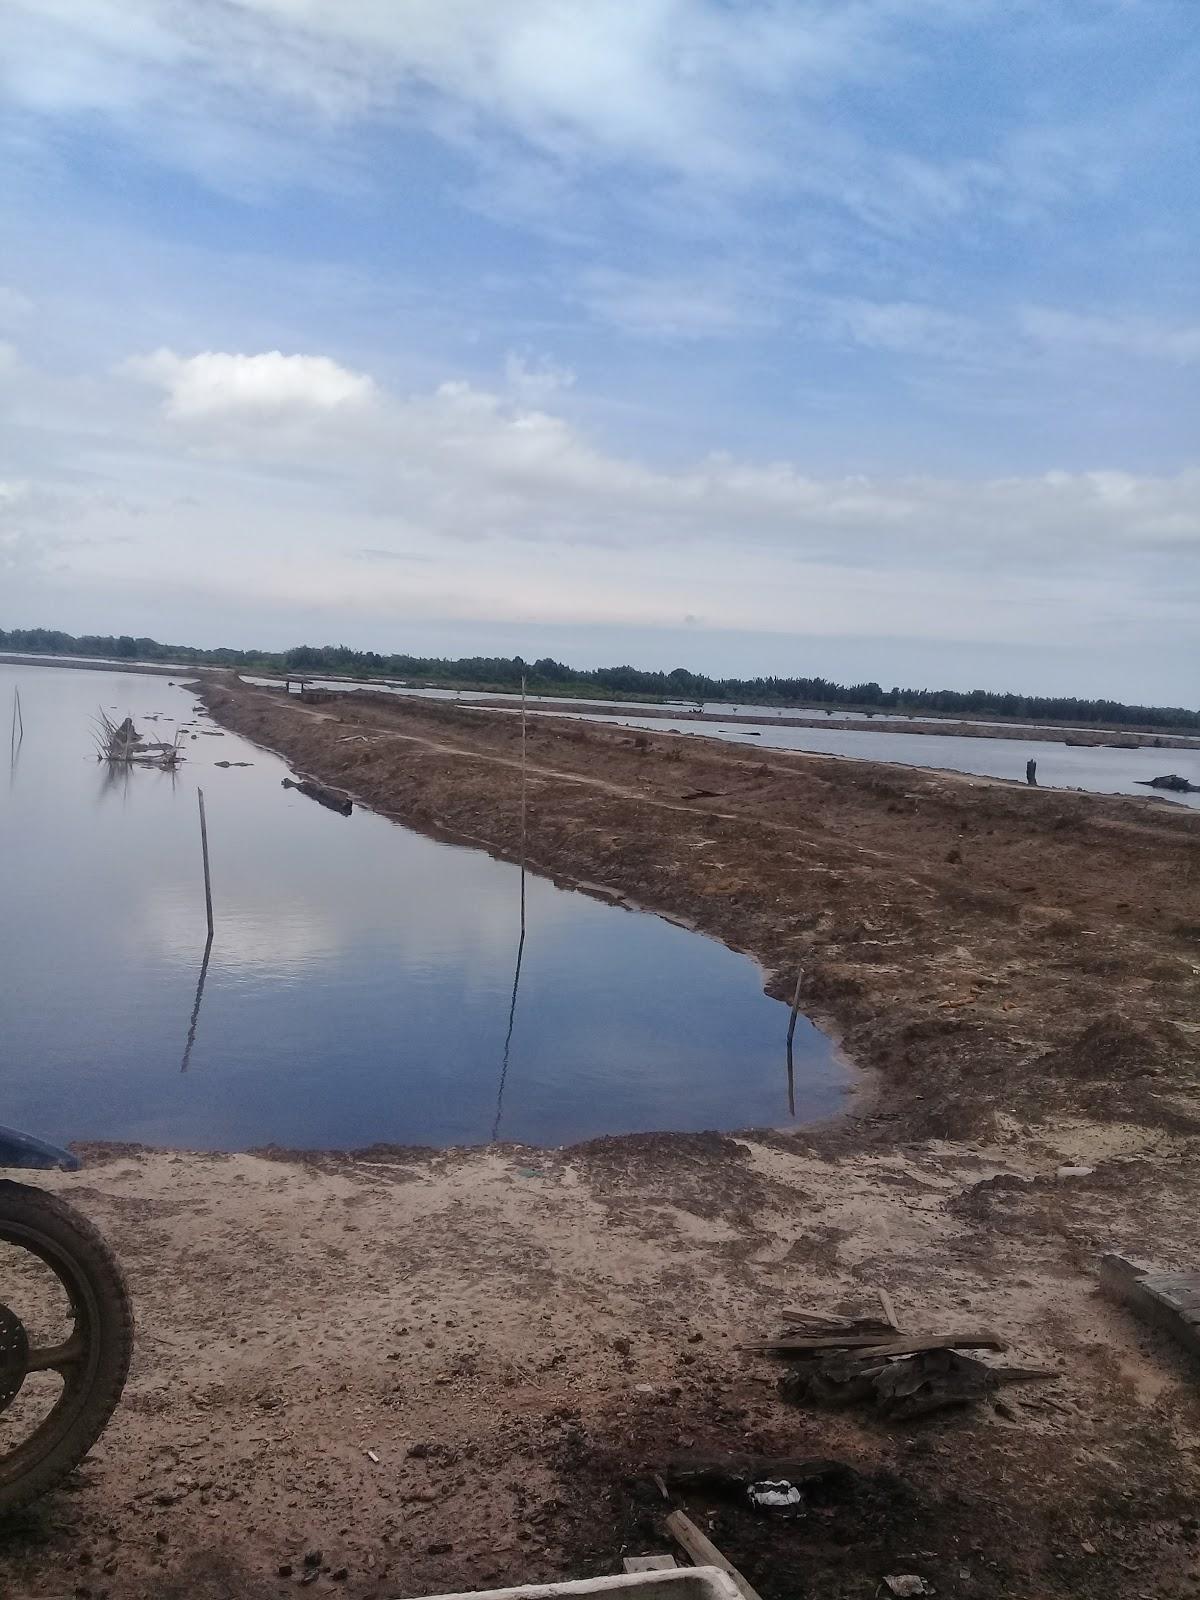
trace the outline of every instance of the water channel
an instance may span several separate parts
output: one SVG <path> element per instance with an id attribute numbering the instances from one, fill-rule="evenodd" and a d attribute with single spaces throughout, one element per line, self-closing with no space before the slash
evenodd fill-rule
<path id="1" fill-rule="evenodd" d="M 753 962 L 670 922 L 526 876 L 526 938 L 520 943 L 521 873 L 481 851 L 434 841 L 357 807 L 348 820 L 281 786 L 286 764 L 195 713 L 193 695 L 162 678 L 130 673 L 1 666 L 0 703 L 5 733 L 18 685 L 25 729 L 0 784 L 0 1120 L 56 1139 L 107 1138 L 193 1148 L 354 1147 L 380 1142 L 444 1145 L 509 1140 L 551 1145 L 605 1133 L 782 1125 L 790 1122 L 784 1048 L 788 1009 L 765 996 Z M 179 772 L 115 771 L 95 759 L 91 734 L 98 707 L 168 741 L 181 726 L 186 759 Z M 842 1106 L 852 1077 L 828 1039 L 802 1017 L 795 1042 L 796 1119 L 830 1116 Z M 217 929 L 207 965 L 196 790 L 205 789 Z"/>

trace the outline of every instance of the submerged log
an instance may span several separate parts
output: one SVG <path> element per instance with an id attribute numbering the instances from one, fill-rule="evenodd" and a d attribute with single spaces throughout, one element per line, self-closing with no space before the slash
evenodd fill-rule
<path id="1" fill-rule="evenodd" d="M 345 816 L 351 815 L 353 807 L 352 799 L 343 792 L 309 779 L 295 780 L 289 777 L 282 780 L 282 787 L 295 789 L 323 806 Z"/>
<path id="2" fill-rule="evenodd" d="M 1169 774 L 1159 776 L 1150 780 L 1135 780 L 1141 785 L 1181 793 L 1200 792 L 1200 785 L 1193 784 L 1187 779 L 1177 774 Z"/>

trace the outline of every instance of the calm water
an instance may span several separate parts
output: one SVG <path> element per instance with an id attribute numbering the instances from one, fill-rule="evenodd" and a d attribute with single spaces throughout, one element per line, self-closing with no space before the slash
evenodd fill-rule
<path id="1" fill-rule="evenodd" d="M 0 1119 L 57 1139 L 108 1137 L 201 1148 L 484 1142 L 492 1137 L 550 1144 L 607 1132 L 784 1124 L 789 1121 L 783 1047 L 788 1010 L 762 994 L 758 968 L 721 945 L 663 922 L 527 877 L 527 927 L 506 1074 L 502 1073 L 519 937 L 519 871 L 480 852 L 437 843 L 359 809 L 347 820 L 280 786 L 285 764 L 192 714 L 193 696 L 161 679 L 115 672 L 1 667 L 0 717 L 7 732 L 14 683 L 20 686 L 27 734 L 0 786 Z M 115 782 L 93 756 L 90 726 L 99 704 L 154 738 L 192 721 L 180 775 L 137 770 Z M 806 1120 L 834 1113 L 851 1079 L 823 1034 L 802 1020 L 797 1032 L 796 1112 Z M 197 781 L 206 792 L 217 926 L 187 1070 L 181 1071 L 205 945 L 196 796 Z M 250 768 L 215 768 L 217 760 L 250 761 Z"/>

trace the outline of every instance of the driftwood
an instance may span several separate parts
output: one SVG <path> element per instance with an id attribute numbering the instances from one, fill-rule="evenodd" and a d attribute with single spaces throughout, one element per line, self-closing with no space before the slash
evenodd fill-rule
<path id="1" fill-rule="evenodd" d="M 295 780 L 290 778 L 284 778 L 281 787 L 294 789 L 324 806 L 344 816 L 352 815 L 353 803 L 350 797 L 344 793 L 310 779 Z"/>
<path id="2" fill-rule="evenodd" d="M 1180 793 L 1200 792 L 1200 785 L 1193 784 L 1187 779 L 1177 774 L 1165 774 L 1150 780 L 1134 780 L 1141 785 Z"/>

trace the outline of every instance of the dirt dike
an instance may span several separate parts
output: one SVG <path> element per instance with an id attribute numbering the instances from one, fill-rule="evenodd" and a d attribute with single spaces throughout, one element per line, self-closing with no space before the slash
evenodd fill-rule
<path id="1" fill-rule="evenodd" d="M 1200 815 L 1158 800 L 1036 790 L 992 780 L 789 752 L 756 753 L 721 744 L 538 716 L 528 725 L 526 852 L 529 867 L 562 882 L 608 893 L 692 926 L 757 959 L 769 993 L 790 1002 L 799 971 L 802 1009 L 837 1037 L 854 1063 L 878 1077 L 877 1112 L 888 1136 L 982 1137 L 995 1131 L 998 1116 L 1033 1123 L 1070 1111 L 1179 1131 L 1196 1130 L 1200 1051 L 1196 998 L 1200 953 Z M 521 852 L 521 719 L 442 703 L 349 693 L 309 704 L 226 677 L 197 686 L 216 721 L 283 754 L 302 773 L 347 790 L 376 810 L 413 827 L 517 861 Z M 1128 1047 L 1106 1053 L 1112 1069 L 1083 1074 L 1059 1066 L 1100 1016 Z"/>

